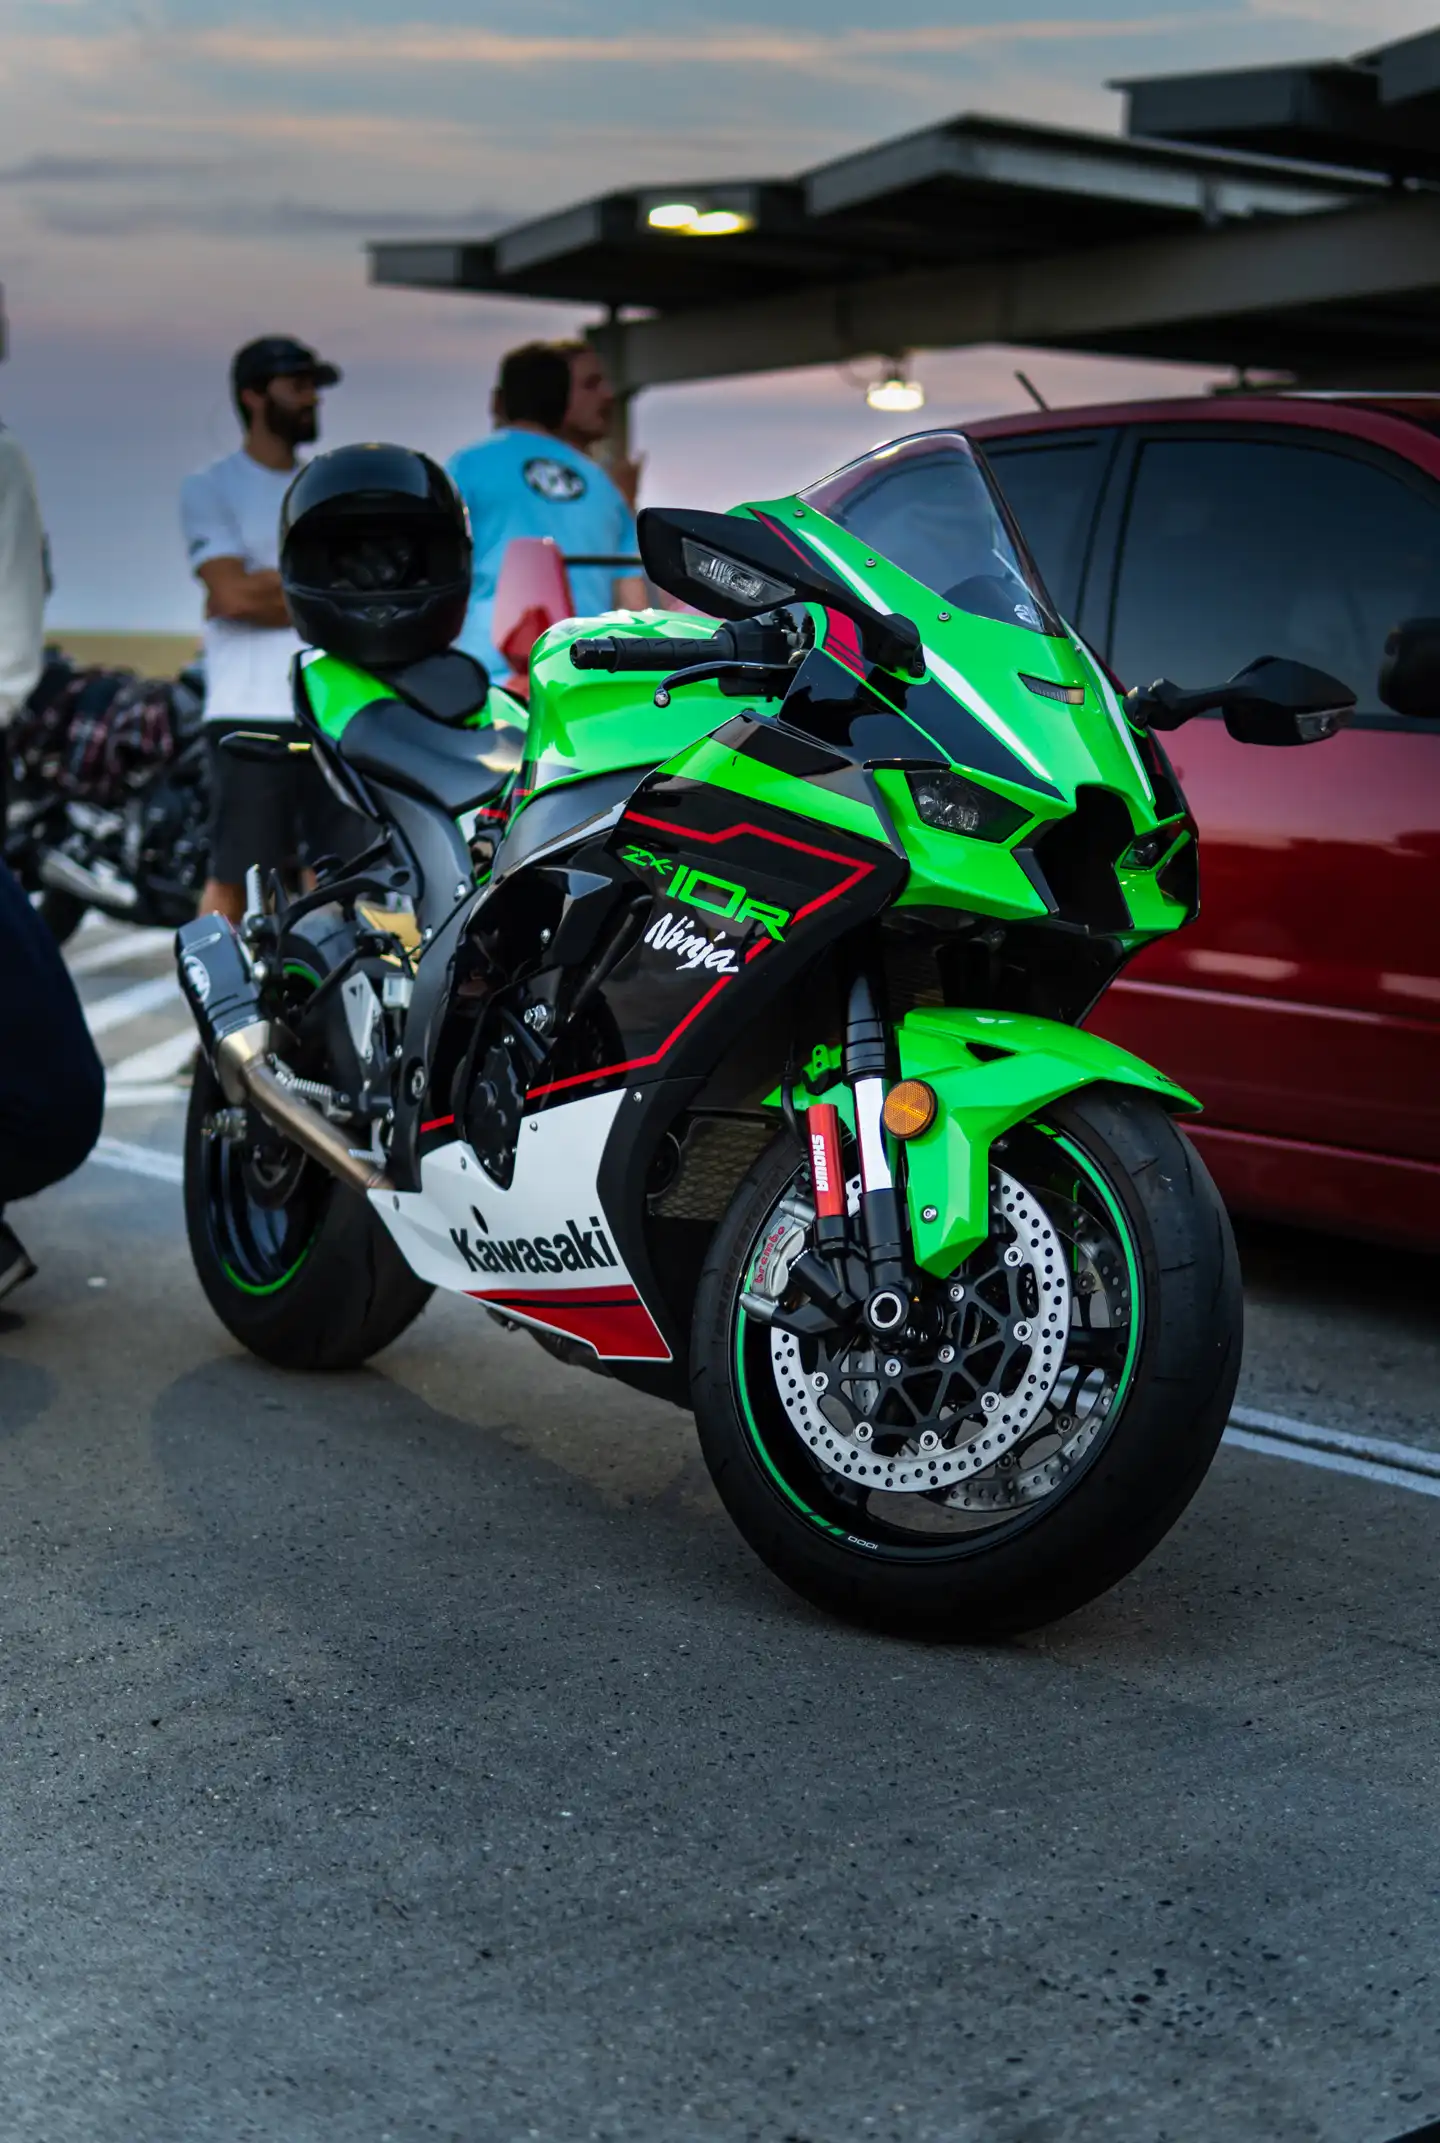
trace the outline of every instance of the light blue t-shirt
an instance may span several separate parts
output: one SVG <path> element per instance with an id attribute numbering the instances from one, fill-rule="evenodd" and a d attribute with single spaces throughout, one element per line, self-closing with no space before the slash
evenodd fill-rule
<path id="1" fill-rule="evenodd" d="M 578 555 L 635 556 L 636 534 L 634 514 L 607 472 L 578 449 L 548 434 L 506 429 L 456 453 L 446 465 L 469 510 L 474 544 L 471 604 L 457 645 L 479 659 L 497 680 L 509 667 L 491 639 L 493 598 L 506 547 L 515 537 L 551 537 L 567 558 Z M 567 568 L 577 615 L 586 616 L 613 608 L 613 581 L 639 567 Z"/>

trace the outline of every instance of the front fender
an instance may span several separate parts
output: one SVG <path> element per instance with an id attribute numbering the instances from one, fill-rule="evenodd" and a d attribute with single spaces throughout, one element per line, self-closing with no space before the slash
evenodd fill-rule
<path id="1" fill-rule="evenodd" d="M 914 1010 L 899 1023 L 897 1038 L 902 1075 L 927 1082 L 941 1104 L 931 1128 L 905 1145 L 905 1182 L 913 1246 L 920 1267 L 942 1276 L 952 1270 L 989 1235 L 989 1168 L 992 1143 L 1027 1116 L 1068 1094 L 1100 1081 L 1147 1090 L 1172 1107 L 1193 1111 L 1201 1106 L 1191 1095 L 1135 1055 L 1087 1031 L 1035 1016 L 954 1008 Z"/>

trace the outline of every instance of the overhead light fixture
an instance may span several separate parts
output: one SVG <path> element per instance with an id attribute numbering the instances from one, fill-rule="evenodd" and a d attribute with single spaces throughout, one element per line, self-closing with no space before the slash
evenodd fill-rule
<path id="1" fill-rule="evenodd" d="M 706 237 L 735 235 L 753 229 L 755 219 L 751 216 L 729 210 L 712 210 L 697 215 L 687 228 L 687 234 Z"/>
<path id="2" fill-rule="evenodd" d="M 866 391 L 867 404 L 872 410 L 888 414 L 911 413 L 924 407 L 926 391 L 918 380 L 906 377 L 902 359 L 891 362 L 882 378 L 870 384 Z"/>
<path id="3" fill-rule="evenodd" d="M 705 209 L 696 204 L 687 202 L 671 202 L 657 205 L 648 211 L 647 222 L 651 228 L 680 235 L 718 237 L 734 235 L 751 230 L 756 222 L 753 216 L 725 209 Z"/>

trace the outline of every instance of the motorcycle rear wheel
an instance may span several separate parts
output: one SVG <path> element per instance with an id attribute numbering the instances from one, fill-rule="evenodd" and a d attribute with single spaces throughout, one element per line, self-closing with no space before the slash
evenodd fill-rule
<path id="1" fill-rule="evenodd" d="M 863 1355 L 825 1354 L 759 1322 L 741 1307 L 760 1249 L 807 1180 L 793 1142 L 779 1138 L 757 1161 L 718 1231 L 697 1296 L 692 1390 L 703 1455 L 721 1498 L 749 1545 L 794 1591 L 831 1612 L 899 1634 L 942 1639 L 990 1640 L 1048 1623 L 1096 1598 L 1136 1567 L 1171 1528 L 1205 1477 L 1227 1419 L 1241 1360 L 1242 1307 L 1238 1261 L 1226 1212 L 1200 1157 L 1153 1099 L 1126 1089 L 1091 1088 L 1010 1134 L 992 1176 L 995 1223 L 991 1242 L 936 1291 L 933 1340 Z M 1038 1348 L 1045 1298 L 1055 1304 L 1064 1362 L 1042 1406 L 1020 1403 L 1037 1355 L 1002 1335 L 1020 1333 Z M 1041 1274 L 1059 1251 L 1067 1277 L 1032 1309 L 1012 1293 L 1032 1254 Z M 995 1440 L 996 1458 L 976 1457 L 997 1423 L 1023 1423 Z M 1044 1252 L 1019 1251 L 1026 1230 Z M 987 1360 L 997 1381 L 986 1394 Z"/>
<path id="2" fill-rule="evenodd" d="M 244 1142 L 206 1136 L 206 1122 L 226 1106 L 217 1079 L 204 1059 L 197 1065 L 186 1124 L 184 1194 L 187 1230 L 194 1265 L 207 1299 L 226 1329 L 251 1352 L 281 1367 L 314 1372 L 353 1369 L 393 1342 L 418 1316 L 434 1290 L 414 1275 L 366 1199 L 289 1146 L 276 1150 L 261 1170 L 248 1157 Z"/>

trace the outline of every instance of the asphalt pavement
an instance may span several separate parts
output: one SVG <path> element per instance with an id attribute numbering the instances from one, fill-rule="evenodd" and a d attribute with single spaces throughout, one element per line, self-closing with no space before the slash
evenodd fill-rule
<path id="1" fill-rule="evenodd" d="M 1250 1339 L 1236 1433 L 1175 1533 L 1116 1593 L 1065 1623 L 1008 1646 L 939 1649 L 858 1634 L 799 1604 L 749 1555 L 711 1493 L 686 1416 L 551 1359 L 463 1302 L 440 1300 L 369 1370 L 332 1379 L 287 1378 L 244 1355 L 216 1323 L 191 1276 L 177 1188 L 185 1024 L 165 982 L 165 946 L 87 929 L 73 954 L 113 1078 L 103 1157 L 13 1216 L 42 1269 L 0 1317 L 0 1692 L 5 1730 L 0 1823 L 0 2132 L 8 2143 L 420 2143 L 589 2143 L 972 2143 L 1386 2143 L 1439 2116 L 1440 1409 L 1434 1400 L 1436 1263 L 1272 1229 L 1245 1233 Z"/>

